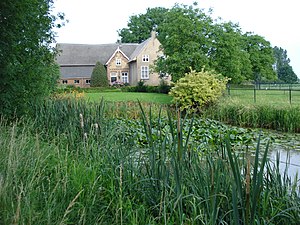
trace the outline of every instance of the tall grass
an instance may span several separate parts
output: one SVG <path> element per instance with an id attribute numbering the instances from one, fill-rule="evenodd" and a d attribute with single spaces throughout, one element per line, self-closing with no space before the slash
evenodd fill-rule
<path id="1" fill-rule="evenodd" d="M 105 101 L 98 105 L 92 105 L 85 102 L 57 101 L 46 103 L 36 109 L 36 116 L 35 120 L 27 119 L 11 124 L 2 119 L 0 127 L 0 224 L 235 224 L 299 224 L 300 214 L 299 186 L 286 175 L 279 172 L 279 163 L 273 165 L 264 157 L 260 157 L 260 145 L 258 145 L 254 159 L 240 155 L 231 149 L 229 138 L 224 137 L 215 145 L 207 145 L 207 154 L 197 151 L 198 142 L 188 140 L 196 131 L 192 128 L 195 120 L 187 120 L 178 112 L 177 123 L 174 123 L 173 116 L 168 114 L 169 132 L 164 134 L 160 128 L 163 110 L 154 115 L 152 110 L 141 107 L 139 118 L 145 127 L 143 131 L 149 141 L 142 145 L 136 145 L 135 135 L 129 135 L 124 124 L 108 115 L 115 112 L 107 111 Z M 187 136 L 182 133 L 188 129 Z M 266 156 L 268 148 L 264 150 Z"/>
<path id="2" fill-rule="evenodd" d="M 281 107 L 269 105 L 256 105 L 254 104 L 250 105 L 238 104 L 235 102 L 226 101 L 224 104 L 220 104 L 207 110 L 205 113 L 206 116 L 227 123 L 238 126 L 247 127 L 256 127 L 276 130 L 278 131 L 291 132 L 300 133 L 300 107 L 294 106 L 289 106 Z"/>

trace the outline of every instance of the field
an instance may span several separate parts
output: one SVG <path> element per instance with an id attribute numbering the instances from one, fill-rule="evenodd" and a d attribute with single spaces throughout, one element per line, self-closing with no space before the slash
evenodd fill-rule
<path id="1" fill-rule="evenodd" d="M 254 93 L 254 90 L 244 89 L 231 89 L 229 92 L 229 99 L 237 103 L 238 104 L 248 104 L 271 105 L 281 107 L 288 107 L 291 105 L 296 106 L 300 106 L 300 90 L 292 90 L 291 93 L 287 90 L 272 90 L 266 89 L 256 90 Z"/>

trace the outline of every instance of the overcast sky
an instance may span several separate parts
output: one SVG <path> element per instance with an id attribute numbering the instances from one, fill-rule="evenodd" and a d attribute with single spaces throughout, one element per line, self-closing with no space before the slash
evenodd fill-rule
<path id="1" fill-rule="evenodd" d="M 170 8 L 176 3 L 190 5 L 196 0 L 97 0 L 55 0 L 54 6 L 56 11 L 65 13 L 66 19 L 70 21 L 62 28 L 57 31 L 57 36 L 56 41 L 59 43 L 79 43 L 92 44 L 115 43 L 118 38 L 117 30 L 126 27 L 130 16 L 145 13 L 147 8 L 158 7 L 163 7 Z M 300 78 L 300 31 L 299 26 L 300 16 L 298 0 L 202 0 L 198 0 L 198 7 L 206 9 L 211 7 L 214 11 L 213 16 L 222 18 L 223 20 L 238 23 L 244 32 L 249 31 L 264 37 L 266 40 L 270 41 L 272 46 L 277 46 L 287 50 L 294 71 Z"/>

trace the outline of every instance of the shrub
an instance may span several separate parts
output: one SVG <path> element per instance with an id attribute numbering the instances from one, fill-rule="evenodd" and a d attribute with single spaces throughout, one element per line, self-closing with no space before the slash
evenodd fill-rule
<path id="1" fill-rule="evenodd" d="M 168 94 L 170 92 L 171 88 L 171 86 L 163 79 L 162 78 L 158 87 L 157 86 L 158 93 L 163 93 Z"/>
<path id="2" fill-rule="evenodd" d="M 173 102 L 177 103 L 180 108 L 187 111 L 191 112 L 195 111 L 199 111 L 203 108 L 214 103 L 221 97 L 223 93 L 226 88 L 226 85 L 229 79 L 223 77 L 219 74 L 217 74 L 213 71 L 205 71 L 202 68 L 202 72 L 198 72 L 191 70 L 191 72 L 186 74 L 183 78 L 179 79 L 171 90 L 169 94 L 173 96 Z"/>
<path id="3" fill-rule="evenodd" d="M 107 73 L 105 68 L 104 65 L 99 62 L 97 62 L 93 70 L 91 77 L 91 87 L 108 87 L 109 85 L 107 77 Z"/>
<path id="4" fill-rule="evenodd" d="M 156 93 L 161 93 L 168 94 L 171 88 L 171 87 L 166 81 L 162 80 L 161 81 L 159 85 L 160 86 L 151 86 L 145 85 L 143 81 L 142 80 L 138 82 L 137 86 L 130 86 L 122 87 L 122 91 L 127 92 L 139 92 Z"/>

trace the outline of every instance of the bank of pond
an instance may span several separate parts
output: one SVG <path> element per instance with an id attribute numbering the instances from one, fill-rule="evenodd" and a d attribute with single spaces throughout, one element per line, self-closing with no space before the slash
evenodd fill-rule
<path id="1" fill-rule="evenodd" d="M 10 122 L 2 118 L 0 128 L 0 224 L 296 224 L 300 222 L 300 196 L 299 181 L 296 173 L 290 174 L 282 157 L 277 157 L 277 150 L 293 151 L 290 160 L 300 148 L 299 138 L 296 134 L 276 133 L 267 131 L 234 127 L 209 119 L 185 116 L 178 111 L 171 112 L 162 108 L 154 109 L 141 105 L 137 113 L 126 117 L 126 112 L 131 113 L 124 107 L 122 112 L 115 112 L 114 108 L 103 101 L 99 104 L 93 104 L 82 101 L 54 100 L 35 107 L 35 116 L 14 122 Z"/>

